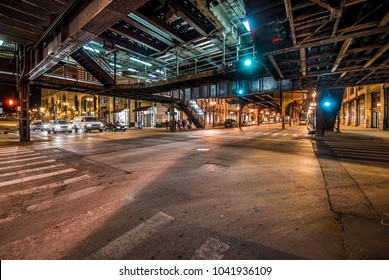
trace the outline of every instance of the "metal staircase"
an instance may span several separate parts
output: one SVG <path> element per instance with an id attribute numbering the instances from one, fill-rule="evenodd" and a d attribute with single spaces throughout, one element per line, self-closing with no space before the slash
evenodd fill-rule
<path id="1" fill-rule="evenodd" d="M 205 128 L 205 122 L 204 113 L 195 100 L 191 100 L 187 101 L 180 101 L 179 104 L 180 107 L 189 118 L 190 118 L 194 125 L 198 128 Z"/>
<path id="2" fill-rule="evenodd" d="M 100 63 L 98 63 L 82 49 L 79 49 L 70 56 L 83 67 L 99 81 L 105 86 L 110 86 L 115 85 L 115 81 L 113 77 L 102 67 Z"/>

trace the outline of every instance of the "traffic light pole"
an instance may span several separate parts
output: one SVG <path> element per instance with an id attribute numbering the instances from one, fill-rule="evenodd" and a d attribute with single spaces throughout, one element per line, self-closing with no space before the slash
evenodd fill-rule
<path id="1" fill-rule="evenodd" d="M 25 80 L 22 80 L 19 89 L 19 105 L 17 109 L 18 109 L 19 117 L 19 142 L 22 143 L 30 142 L 29 115 L 29 93 L 30 89 L 29 82 Z"/>

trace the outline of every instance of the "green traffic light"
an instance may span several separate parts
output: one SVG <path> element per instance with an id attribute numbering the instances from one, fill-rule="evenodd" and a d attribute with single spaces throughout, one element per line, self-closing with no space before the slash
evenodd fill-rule
<path id="1" fill-rule="evenodd" d="M 249 67 L 253 64 L 252 63 L 251 59 L 247 59 L 244 61 L 244 65 L 247 67 Z"/>

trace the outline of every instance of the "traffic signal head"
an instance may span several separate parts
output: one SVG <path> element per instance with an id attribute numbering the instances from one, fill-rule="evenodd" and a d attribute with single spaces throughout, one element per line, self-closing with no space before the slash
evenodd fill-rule
<path id="1" fill-rule="evenodd" d="M 250 67 L 252 64 L 252 60 L 250 59 L 246 59 L 244 62 L 244 66 L 246 67 Z"/>
<path id="2" fill-rule="evenodd" d="M 13 106 L 17 104 L 16 103 L 13 99 L 9 99 L 7 103 L 8 103 L 9 106 Z"/>
<path id="3" fill-rule="evenodd" d="M 325 101 L 324 104 L 325 107 L 330 107 L 331 103 L 329 101 Z"/>

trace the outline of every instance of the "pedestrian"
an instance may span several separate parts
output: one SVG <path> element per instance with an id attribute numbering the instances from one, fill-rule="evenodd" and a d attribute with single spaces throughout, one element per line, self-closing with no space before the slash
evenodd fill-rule
<path id="1" fill-rule="evenodd" d="M 169 128 L 169 122 L 167 119 L 165 122 L 165 127 L 167 131 Z"/>
<path id="2" fill-rule="evenodd" d="M 184 118 L 182 121 L 182 126 L 185 131 L 186 129 L 186 121 Z"/>

